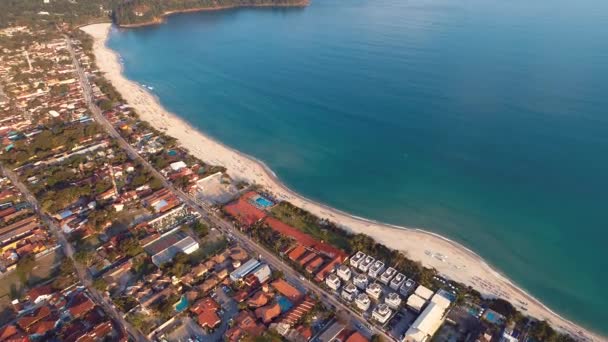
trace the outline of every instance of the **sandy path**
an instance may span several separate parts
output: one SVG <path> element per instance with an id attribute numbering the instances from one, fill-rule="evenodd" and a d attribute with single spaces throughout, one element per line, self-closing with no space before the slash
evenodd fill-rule
<path id="1" fill-rule="evenodd" d="M 81 28 L 94 38 L 94 52 L 98 67 L 118 90 L 130 105 L 135 107 L 141 118 L 147 121 L 155 127 L 178 139 L 182 145 L 199 158 L 212 164 L 226 166 L 231 177 L 262 185 L 277 196 L 309 211 L 320 217 L 329 219 L 355 233 L 365 233 L 388 247 L 404 251 L 412 259 L 420 261 L 423 265 L 437 269 L 443 276 L 471 286 L 485 295 L 501 297 L 510 301 L 521 310 L 522 303 L 526 303 L 527 313 L 537 318 L 549 320 L 556 329 L 565 330 L 578 337 L 584 336 L 597 341 L 605 339 L 582 328 L 555 313 L 500 274 L 477 255 L 463 246 L 440 236 L 420 230 L 393 226 L 359 218 L 309 200 L 285 187 L 261 162 L 240 153 L 206 136 L 181 119 L 165 110 L 153 95 L 122 75 L 122 67 L 115 52 L 106 47 L 105 43 L 111 28 L 111 24 L 96 24 Z"/>

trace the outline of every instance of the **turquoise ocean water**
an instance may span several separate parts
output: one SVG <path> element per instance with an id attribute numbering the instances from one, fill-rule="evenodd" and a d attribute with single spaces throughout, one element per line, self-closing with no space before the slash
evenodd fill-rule
<path id="1" fill-rule="evenodd" d="M 421 227 L 464 243 L 557 312 L 606 335 L 608 264 L 608 92 L 608 1 L 600 0 L 509 0 L 315 0 L 305 9 L 246 9 L 170 16 L 165 25 L 113 32 L 108 45 L 123 56 L 126 77 L 153 87 L 163 105 L 213 137 L 268 164 L 287 185 L 306 196 L 351 213 L 399 225 Z"/>

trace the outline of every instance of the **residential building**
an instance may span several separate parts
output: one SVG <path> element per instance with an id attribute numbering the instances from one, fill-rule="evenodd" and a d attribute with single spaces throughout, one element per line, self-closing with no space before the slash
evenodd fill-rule
<path id="1" fill-rule="evenodd" d="M 362 260 L 367 256 L 363 253 L 359 251 L 355 254 L 355 255 L 351 257 L 349 261 L 351 266 L 357 268 Z"/>
<path id="2" fill-rule="evenodd" d="M 371 301 L 368 295 L 364 293 L 361 293 L 356 296 L 355 301 L 356 306 L 361 310 L 364 311 L 368 310 L 370 306 Z"/>
<path id="3" fill-rule="evenodd" d="M 352 283 L 348 283 L 343 287 L 341 295 L 343 299 L 347 300 L 348 301 L 353 301 L 356 296 L 358 295 L 358 291 L 356 286 Z"/>
<path id="4" fill-rule="evenodd" d="M 398 273 L 390 282 L 390 287 L 394 290 L 399 290 L 403 283 L 405 282 L 406 278 L 402 273 Z"/>
<path id="5" fill-rule="evenodd" d="M 370 268 L 368 273 L 370 277 L 375 278 L 377 278 L 381 273 L 384 269 L 384 264 L 382 261 L 378 260 L 374 262 L 374 263 Z"/>
<path id="6" fill-rule="evenodd" d="M 384 271 L 380 277 L 379 281 L 386 285 L 388 285 L 391 280 L 396 273 L 396 269 L 390 267 Z"/>
<path id="7" fill-rule="evenodd" d="M 380 297 L 382 293 L 382 286 L 376 283 L 372 283 L 367 287 L 366 292 L 370 297 L 376 300 L 378 300 Z"/>
<path id="8" fill-rule="evenodd" d="M 337 269 L 336 273 L 341 279 L 345 281 L 349 281 L 351 279 L 352 273 L 351 268 L 346 265 L 340 265 Z"/>
<path id="9" fill-rule="evenodd" d="M 387 304 L 378 304 L 372 313 L 372 318 L 379 322 L 381 324 L 385 324 L 391 316 L 393 312 L 392 311 Z"/>
<path id="10" fill-rule="evenodd" d="M 367 273 L 374 262 L 375 260 L 374 258 L 370 256 L 367 256 L 360 262 L 358 267 L 361 272 L 365 272 Z"/>
<path id="11" fill-rule="evenodd" d="M 368 277 L 364 274 L 357 274 L 353 279 L 353 284 L 359 288 L 359 289 L 364 290 L 367 288 L 368 284 Z"/>
<path id="12" fill-rule="evenodd" d="M 333 290 L 336 291 L 340 288 L 341 284 L 340 278 L 336 275 L 336 274 L 332 273 L 328 275 L 325 280 L 326 285 Z"/>
<path id="13" fill-rule="evenodd" d="M 396 293 L 394 292 L 390 292 L 385 298 L 385 302 L 390 308 L 394 309 L 398 309 L 401 304 L 402 300 L 400 296 Z"/>
<path id="14" fill-rule="evenodd" d="M 411 279 L 407 279 L 401 286 L 399 289 L 400 294 L 405 297 L 409 296 L 414 290 L 416 285 L 415 281 Z"/>

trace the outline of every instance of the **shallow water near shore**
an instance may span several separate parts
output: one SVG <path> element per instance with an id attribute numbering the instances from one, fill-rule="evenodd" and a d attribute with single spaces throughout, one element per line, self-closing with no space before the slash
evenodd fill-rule
<path id="1" fill-rule="evenodd" d="M 608 2 L 596 0 L 570 1 L 470 1 L 316 0 L 308 8 L 246 9 L 169 16 L 164 25 L 112 32 L 108 45 L 122 56 L 127 77 L 152 88 L 165 107 L 220 141 L 264 161 L 289 187 L 305 196 L 353 214 L 403 226 L 420 227 L 458 241 L 475 251 L 536 297 L 561 314 L 606 335 L 605 312 L 608 301 L 601 286 L 608 280 L 608 259 L 603 252 L 608 241 L 608 200 L 608 43 Z"/>

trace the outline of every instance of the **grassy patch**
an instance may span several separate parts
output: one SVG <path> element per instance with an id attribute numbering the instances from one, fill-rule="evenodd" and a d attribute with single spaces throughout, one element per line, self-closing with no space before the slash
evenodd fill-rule
<path id="1" fill-rule="evenodd" d="M 227 247 L 227 241 L 224 237 L 217 239 L 205 239 L 199 249 L 190 255 L 190 259 L 193 264 L 197 264 L 203 261 L 219 252 L 223 250 Z"/>
<path id="2" fill-rule="evenodd" d="M 282 202 L 271 209 L 271 212 L 274 217 L 287 224 L 302 231 L 318 240 L 324 241 L 345 250 L 349 250 L 349 242 L 347 236 L 345 235 L 322 226 L 318 218 L 310 213 L 294 206 L 287 202 Z"/>
<path id="3" fill-rule="evenodd" d="M 51 278 L 57 274 L 58 267 L 62 258 L 63 258 L 62 253 L 58 251 L 55 251 L 47 255 L 36 260 L 35 265 L 29 277 L 26 286 L 32 286 L 45 281 Z M 21 282 L 16 271 L 11 271 L 0 278 L 0 297 L 8 296 L 8 298 L 16 298 L 20 297 L 25 289 L 25 286 Z M 0 311 L 2 311 L 3 307 L 0 307 Z"/>

